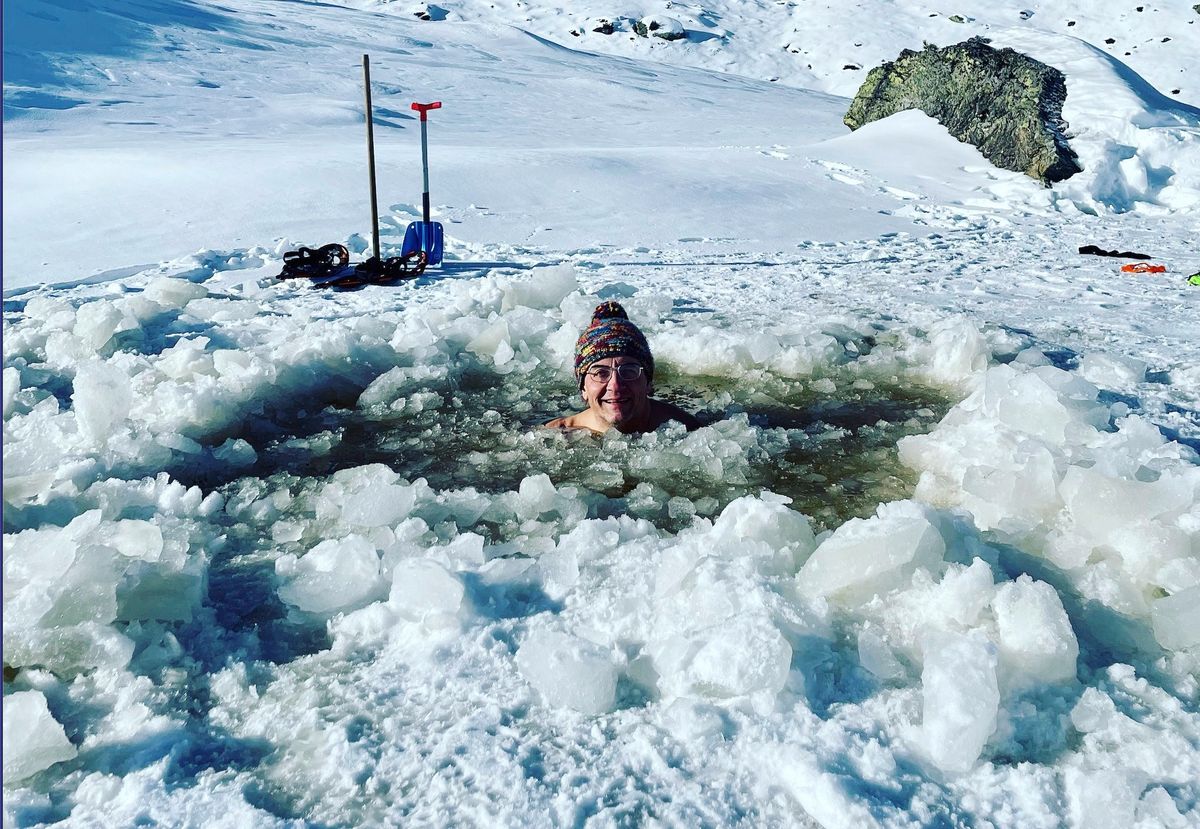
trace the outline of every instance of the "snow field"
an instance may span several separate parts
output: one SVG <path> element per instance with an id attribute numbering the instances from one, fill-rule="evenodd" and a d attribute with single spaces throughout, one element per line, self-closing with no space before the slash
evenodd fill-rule
<path id="1" fill-rule="evenodd" d="M 566 266 L 431 284 L 373 315 L 341 315 L 249 279 L 153 277 L 110 299 L 34 297 L 5 316 L 5 659 L 31 718 L 31 738 L 4 752 L 14 777 L 33 781 L 15 803 L 84 818 L 110 789 L 123 802 L 151 779 L 220 751 L 246 751 L 257 760 L 195 781 L 234 812 L 362 820 L 539 812 L 577 818 L 590 800 L 611 816 L 659 813 L 721 824 L 742 808 L 788 823 L 804 819 L 770 791 L 788 791 L 825 825 L 848 825 L 867 808 L 879 823 L 903 825 L 915 804 L 932 816 L 983 815 L 998 825 L 1040 825 L 1065 797 L 1079 826 L 1102 791 L 1120 816 L 1187 820 L 1196 817 L 1196 753 L 1188 747 L 1196 715 L 1179 700 L 1194 696 L 1199 479 L 1196 455 L 1089 381 L 1138 382 L 1146 367 L 1123 357 L 1083 355 L 1075 372 L 1055 367 L 1028 337 L 952 315 L 926 330 L 853 313 L 801 330 L 738 327 L 716 316 L 676 314 L 670 297 L 610 282 L 586 293 Z M 774 426 L 769 417 L 795 382 L 817 397 L 858 393 L 928 382 L 961 399 L 936 426 L 918 419 L 900 442 L 900 458 L 921 474 L 913 500 L 898 496 L 857 517 L 810 521 L 790 498 L 755 486 L 755 457 L 837 440 L 842 429 Z M 717 419 L 692 434 L 671 427 L 641 438 L 566 436 L 530 428 L 570 404 L 569 352 L 597 300 L 614 292 L 649 333 L 666 389 L 737 377 L 740 398 L 724 386 L 684 401 Z M 399 470 L 337 454 L 355 417 L 419 448 L 458 456 L 474 473 L 441 473 L 398 451 Z M 506 792 L 500 806 L 484 807 L 466 777 L 441 780 L 405 754 L 417 750 L 499 766 L 482 787 Z M 676 764 L 644 768 L 643 787 L 625 790 L 631 746 L 643 738 Z M 413 694 L 394 722 L 361 714 L 359 694 Z M 203 677 L 209 689 L 198 721 L 166 701 Z M 679 774 L 720 791 L 665 806 Z M 736 775 L 761 755 L 783 758 L 753 786 Z M 189 795 L 157 789 L 148 801 L 178 810 Z M 117 742 L 141 745 L 134 773 Z M 559 789 L 538 782 L 550 771 L 572 781 Z M 399 778 L 415 784 L 384 796 L 380 787 Z M 564 728 L 564 743 L 547 742 L 546 727 Z M 473 720 L 461 706 L 489 699 Z M 536 467 L 566 456 L 551 476 Z M 66 775 L 37 777 L 56 763 Z"/>
<path id="2" fill-rule="evenodd" d="M 1070 28 L 1061 10 L 1041 9 L 1024 20 L 1010 3 L 954 23 L 955 9 L 888 4 L 884 10 L 827 3 L 715 3 L 661 11 L 683 23 L 690 39 L 673 43 L 621 33 L 570 35 L 586 16 L 613 16 L 610 7 L 572 9 L 471 1 L 449 4 L 444 21 L 419 21 L 403 3 L 308 4 L 286 16 L 241 0 L 201 10 L 173 2 L 144 20 L 105 14 L 100 25 L 41 0 L 11 11 L 10 71 L 6 76 L 4 290 L 50 282 L 119 278 L 198 248 L 248 248 L 290 234 L 316 244 L 356 232 L 369 237 L 362 167 L 361 55 L 372 54 L 378 149 L 385 239 L 418 216 L 419 144 L 407 112 L 412 99 L 448 98 L 433 128 L 433 214 L 463 243 L 505 245 L 543 260 L 569 249 L 637 243 L 663 249 L 685 239 L 734 239 L 756 251 L 785 250 L 798 238 L 852 240 L 892 231 L 919 233 L 933 215 L 941 226 L 965 214 L 1100 215 L 1134 213 L 1195 228 L 1190 215 L 1200 198 L 1200 117 L 1186 68 L 1200 38 L 1200 18 L 1184 5 L 1136 13 L 1119 2 Z M 1068 88 L 1065 117 L 1086 171 L 1051 189 L 993 167 L 930 119 L 869 125 L 867 135 L 849 134 L 840 119 L 869 68 L 927 40 L 945 45 L 981 34 L 1064 69 Z M 1101 43 L 1111 33 L 1137 40 L 1127 49 Z M 172 233 L 148 234 L 166 216 Z"/>

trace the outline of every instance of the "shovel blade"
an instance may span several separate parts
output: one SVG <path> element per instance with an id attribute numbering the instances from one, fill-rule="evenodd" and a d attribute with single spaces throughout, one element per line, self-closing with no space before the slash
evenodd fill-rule
<path id="1" fill-rule="evenodd" d="M 439 265 L 443 257 L 443 228 L 440 222 L 412 222 L 407 227 L 402 248 L 402 256 L 418 251 L 425 251 L 428 265 Z"/>

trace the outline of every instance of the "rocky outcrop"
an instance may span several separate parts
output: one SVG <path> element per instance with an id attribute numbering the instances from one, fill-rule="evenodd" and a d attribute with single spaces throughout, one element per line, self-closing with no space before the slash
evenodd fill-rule
<path id="1" fill-rule="evenodd" d="M 1008 48 L 997 50 L 979 37 L 941 49 L 928 44 L 922 51 L 903 50 L 896 60 L 872 69 L 857 93 L 843 121 L 852 130 L 905 109 L 919 109 L 942 123 L 953 136 L 976 147 L 997 167 L 1022 172 L 1047 184 L 1067 178 L 1082 170 L 1065 136 L 1061 110 L 1066 97 L 1065 79 L 1061 71 Z"/>
<path id="2" fill-rule="evenodd" d="M 635 33 L 642 37 L 654 36 L 668 41 L 686 39 L 686 31 L 679 21 L 671 17 L 653 16 L 647 16 L 635 22 L 634 27 Z"/>

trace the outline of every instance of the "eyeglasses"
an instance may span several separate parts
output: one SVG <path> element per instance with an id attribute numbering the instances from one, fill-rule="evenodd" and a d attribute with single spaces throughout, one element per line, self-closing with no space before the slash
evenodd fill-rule
<path id="1" fill-rule="evenodd" d="M 586 373 L 587 377 L 598 384 L 607 384 L 612 378 L 614 371 L 619 379 L 624 382 L 631 382 L 642 376 L 645 370 L 642 365 L 635 363 L 624 363 L 615 367 L 601 366 L 593 366 Z"/>

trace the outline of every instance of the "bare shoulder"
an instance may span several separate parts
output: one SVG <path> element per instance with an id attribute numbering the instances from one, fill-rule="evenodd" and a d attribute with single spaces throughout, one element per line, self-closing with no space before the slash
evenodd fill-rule
<path id="1" fill-rule="evenodd" d="M 672 420 L 678 421 L 689 431 L 697 429 L 702 425 L 692 414 L 673 404 L 658 400 L 652 400 L 652 414 L 654 429 Z"/>
<path id="2" fill-rule="evenodd" d="M 587 412 L 580 412 L 578 413 L 554 419 L 544 424 L 542 428 L 546 428 L 559 429 L 565 431 L 581 430 L 596 431 L 587 421 Z"/>

